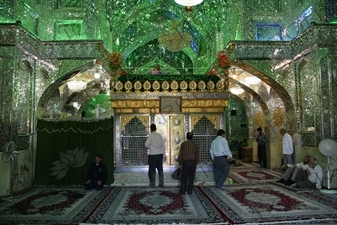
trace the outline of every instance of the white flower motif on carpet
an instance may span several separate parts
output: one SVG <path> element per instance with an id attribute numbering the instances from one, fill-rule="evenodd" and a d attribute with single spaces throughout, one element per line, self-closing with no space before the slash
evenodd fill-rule
<path id="1" fill-rule="evenodd" d="M 129 223 L 133 224 L 137 223 L 148 224 L 162 224 L 181 223 L 192 224 L 209 223 L 224 222 L 225 218 L 217 211 L 215 207 L 196 187 L 192 195 L 180 196 L 178 187 L 171 187 L 156 189 L 152 189 L 144 187 L 115 187 L 112 192 L 101 204 L 92 216 L 87 222 L 92 223 L 98 222 L 111 224 L 122 223 Z"/>
<path id="2" fill-rule="evenodd" d="M 324 220 L 329 217 L 336 219 L 337 208 L 336 201 L 333 199 L 327 198 L 321 195 L 314 196 L 311 190 L 312 194 L 304 194 L 307 192 L 297 192 L 291 191 L 273 184 L 265 183 L 259 184 L 245 184 L 231 185 L 226 187 L 226 191 L 220 191 L 213 187 L 202 187 L 202 189 L 206 195 L 213 199 L 214 203 L 221 209 L 223 213 L 235 223 L 240 223 L 253 222 L 257 223 L 273 221 L 307 220 L 308 219 L 317 221 Z"/>
<path id="3" fill-rule="evenodd" d="M 279 179 L 283 176 L 281 174 L 271 170 L 263 170 L 255 168 L 256 169 L 251 169 L 247 170 L 246 168 L 242 169 L 240 168 L 231 169 L 231 170 L 228 176 L 238 183 L 248 183 L 255 182 L 253 183 L 259 182 L 274 181 Z"/>

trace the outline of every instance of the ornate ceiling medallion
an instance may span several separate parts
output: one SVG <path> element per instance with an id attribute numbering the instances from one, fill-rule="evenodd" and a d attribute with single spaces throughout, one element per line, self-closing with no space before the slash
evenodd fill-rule
<path id="1" fill-rule="evenodd" d="M 181 31 L 179 22 L 177 20 L 173 20 L 169 26 L 168 30 L 164 32 L 159 34 L 158 38 L 159 46 L 170 51 L 175 52 L 181 51 L 181 50 L 189 45 L 191 41 L 192 37 L 188 32 L 182 31 Z"/>

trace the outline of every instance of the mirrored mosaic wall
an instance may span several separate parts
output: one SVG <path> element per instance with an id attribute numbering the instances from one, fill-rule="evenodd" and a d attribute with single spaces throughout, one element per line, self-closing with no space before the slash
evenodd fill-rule
<path id="1" fill-rule="evenodd" d="M 324 138 L 336 138 L 336 66 L 337 21 L 336 0 L 243 0 L 239 1 L 225 0 L 219 1 L 213 0 L 205 1 L 194 8 L 193 12 L 187 12 L 172 0 L 120 1 L 96 0 L 56 0 L 52 1 L 30 0 L 23 1 L 1 0 L 0 5 L 0 63 L 1 72 L 0 88 L 1 92 L 0 119 L 1 143 L 16 139 L 23 150 L 32 147 L 35 123 L 39 103 L 47 88 L 68 73 L 97 58 L 101 59 L 105 67 L 109 70 L 107 64 L 109 52 L 122 52 L 123 66 L 129 73 L 147 74 L 156 65 L 160 65 L 165 74 L 206 74 L 210 68 L 215 67 L 216 53 L 233 44 L 233 48 L 229 56 L 238 71 L 230 70 L 230 87 L 241 87 L 245 92 L 234 94 L 244 107 L 249 118 L 249 138 L 253 137 L 256 127 L 261 125 L 270 129 L 271 140 L 275 142 L 280 140 L 279 127 L 285 127 L 292 133 L 301 133 L 303 145 L 317 145 L 318 141 Z M 186 32 L 191 36 L 190 45 L 181 47 L 179 37 Z M 256 83 L 245 83 L 245 77 L 258 77 L 262 82 Z M 168 40 L 162 36 L 173 38 L 174 42 L 167 47 Z"/>

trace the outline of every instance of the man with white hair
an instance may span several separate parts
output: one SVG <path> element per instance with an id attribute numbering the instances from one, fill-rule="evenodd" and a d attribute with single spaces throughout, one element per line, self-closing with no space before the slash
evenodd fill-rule
<path id="1" fill-rule="evenodd" d="M 295 179 L 299 170 L 304 170 L 309 167 L 308 163 L 310 162 L 310 158 L 312 158 L 308 155 L 304 156 L 304 157 L 302 162 L 295 164 L 289 164 L 288 163 L 287 168 L 281 180 L 275 181 L 281 183 L 285 183 L 286 185 L 290 185 L 295 183 Z M 285 165 L 282 165 L 281 169 L 283 169 Z"/>
<path id="2" fill-rule="evenodd" d="M 309 163 L 308 162 L 309 167 L 304 170 L 299 170 L 297 175 L 295 179 L 295 183 L 289 186 L 291 186 L 301 188 L 314 188 L 321 189 L 321 186 L 323 178 L 323 172 L 322 168 L 318 165 L 317 159 L 312 157 Z"/>

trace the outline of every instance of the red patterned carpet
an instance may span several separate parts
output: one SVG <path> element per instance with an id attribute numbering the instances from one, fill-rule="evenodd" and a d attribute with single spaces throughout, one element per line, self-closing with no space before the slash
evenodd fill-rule
<path id="1" fill-rule="evenodd" d="M 248 167 L 231 167 L 230 174 L 229 172 L 229 177 L 235 181 L 235 182 L 240 184 L 247 183 L 256 183 L 274 181 L 278 180 L 282 178 L 282 174 L 279 173 L 271 170 L 261 170 L 260 168 L 256 167 L 246 168 Z"/>
<path id="2" fill-rule="evenodd" d="M 224 192 L 210 186 L 195 187 L 192 195 L 186 195 L 182 196 L 178 194 L 178 187 L 157 188 L 153 189 L 142 187 L 107 187 L 102 191 L 85 191 L 80 188 L 69 187 L 65 188 L 46 188 L 36 187 L 14 198 L 13 202 L 1 202 L 0 207 L 0 224 L 125 224 L 337 224 L 337 198 L 333 198 L 313 190 L 304 191 L 292 190 L 273 183 L 264 183 L 256 184 L 236 184 L 227 186 Z"/>
<path id="3" fill-rule="evenodd" d="M 100 192 L 92 191 L 93 192 L 88 192 L 81 188 L 77 187 L 33 187 L 13 197 L 13 201 L 2 201 L 0 204 L 0 224 L 39 224 L 43 225 L 50 224 L 77 224 L 84 221 L 90 216 L 92 212 L 98 205 L 102 199 L 103 199 L 109 194 L 110 188 L 107 188 Z"/>

